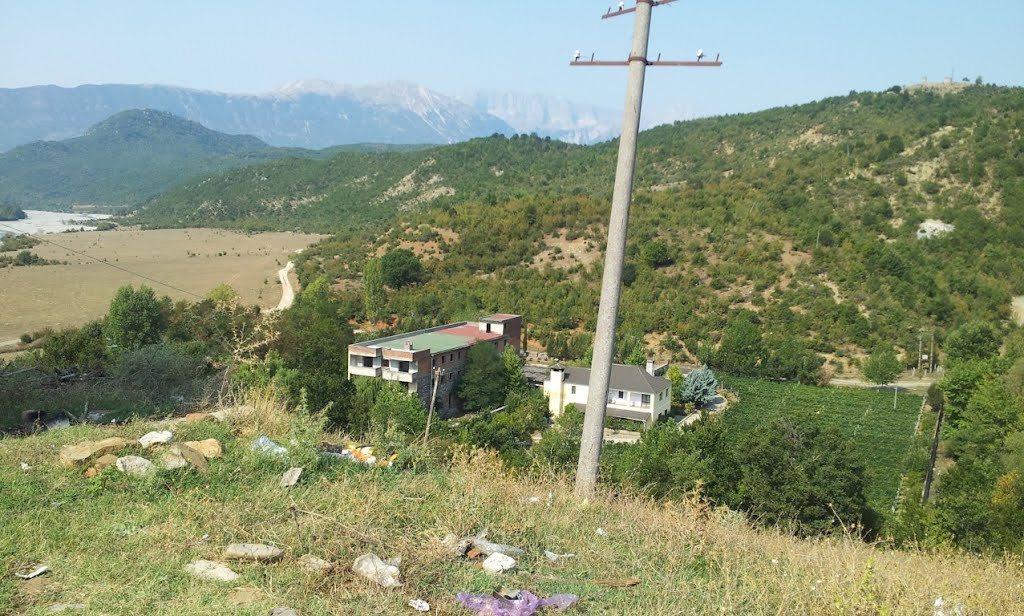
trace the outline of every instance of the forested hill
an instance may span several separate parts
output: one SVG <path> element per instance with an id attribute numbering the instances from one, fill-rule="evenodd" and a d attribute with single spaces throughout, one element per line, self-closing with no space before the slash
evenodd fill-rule
<path id="1" fill-rule="evenodd" d="M 165 112 L 150 110 L 132 110 L 119 113 L 94 126 L 84 136 L 58 141 L 40 141 L 18 147 L 0 156 L 0 201 L 35 208 L 59 208 L 78 203 L 109 205 L 135 205 L 164 190 L 194 177 L 290 156 L 327 156 L 314 151 L 295 148 L 274 148 L 251 136 L 220 133 Z"/>
<path id="2" fill-rule="evenodd" d="M 778 372 L 788 374 L 809 363 L 807 350 L 838 362 L 881 341 L 916 350 L 918 328 L 943 328 L 973 317 L 996 321 L 1007 317 L 1011 295 L 1024 293 L 1024 90 L 973 85 L 958 91 L 917 90 L 857 93 L 798 106 L 658 127 L 641 135 L 623 310 L 622 350 L 635 346 L 642 333 L 663 334 L 646 342 L 683 356 L 713 346 L 733 327 L 740 338 L 751 320 L 764 336 L 761 365 L 790 362 Z M 428 282 L 389 294 L 389 310 L 399 315 L 419 314 L 447 320 L 482 308 L 525 313 L 532 320 L 534 333 L 565 358 L 584 355 L 596 308 L 600 263 L 617 143 L 580 147 L 536 139 L 495 137 L 418 152 L 368 155 L 343 154 L 324 161 L 289 160 L 238 170 L 178 188 L 151 201 L 136 217 L 146 224 L 308 229 L 341 233 L 303 258 L 302 276 L 324 272 L 335 278 L 357 278 L 374 242 L 405 245 L 427 256 Z M 930 240 L 917 240 L 919 225 L 928 218 L 954 225 L 955 231 Z"/>

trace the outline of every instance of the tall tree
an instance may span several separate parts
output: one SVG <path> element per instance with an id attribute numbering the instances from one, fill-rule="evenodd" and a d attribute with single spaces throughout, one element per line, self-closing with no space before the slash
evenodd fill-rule
<path id="1" fill-rule="evenodd" d="M 458 394 L 466 410 L 471 411 L 491 410 L 501 405 L 504 400 L 507 380 L 503 363 L 495 348 L 490 343 L 478 343 L 469 348 L 465 371 L 458 388 Z"/>
<path id="2" fill-rule="evenodd" d="M 153 290 L 143 285 L 136 290 L 130 284 L 118 289 L 110 305 L 104 330 L 112 351 L 118 353 L 139 348 L 145 345 L 159 342 L 165 326 L 165 322 L 161 308 Z"/>
<path id="3" fill-rule="evenodd" d="M 380 259 L 370 259 L 365 263 L 363 274 L 364 307 L 367 318 L 372 321 L 378 320 L 384 316 L 385 304 L 384 276 Z"/>
<path id="4" fill-rule="evenodd" d="M 998 352 L 1001 340 L 998 330 L 989 322 L 974 320 L 963 324 L 952 331 L 946 339 L 944 347 L 947 356 L 947 360 L 951 363 L 973 359 L 985 359 L 993 356 Z"/>
<path id="5" fill-rule="evenodd" d="M 862 366 L 862 374 L 867 380 L 880 386 L 892 383 L 903 369 L 899 361 L 895 351 L 891 345 L 879 344 Z"/>
<path id="6" fill-rule="evenodd" d="M 424 274 L 423 267 L 418 257 L 408 249 L 393 249 L 386 253 L 380 260 L 384 283 L 395 290 L 408 285 L 422 281 Z"/>

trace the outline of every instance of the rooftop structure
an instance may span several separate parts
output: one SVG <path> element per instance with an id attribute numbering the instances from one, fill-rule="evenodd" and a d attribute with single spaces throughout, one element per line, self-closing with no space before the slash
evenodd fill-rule
<path id="1" fill-rule="evenodd" d="M 497 352 L 502 353 L 508 345 L 519 352 L 521 331 L 521 316 L 506 314 L 494 314 L 482 318 L 477 322 L 460 322 L 377 339 L 349 345 L 349 377 L 360 376 L 400 382 L 421 398 L 425 406 L 429 405 L 436 380 L 437 386 L 435 408 L 441 417 L 453 416 L 461 412 L 461 405 L 454 393 L 464 369 L 469 347 L 482 343 L 493 344 Z"/>

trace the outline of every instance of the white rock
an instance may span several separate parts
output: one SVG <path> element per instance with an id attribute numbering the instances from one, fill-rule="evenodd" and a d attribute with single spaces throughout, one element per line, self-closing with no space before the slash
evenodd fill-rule
<path id="1" fill-rule="evenodd" d="M 280 486 L 285 488 L 294 486 L 298 481 L 304 468 L 298 467 L 293 467 L 284 473 L 280 481 Z"/>
<path id="2" fill-rule="evenodd" d="M 147 449 L 152 446 L 158 444 L 165 444 L 173 441 L 173 433 L 169 431 L 153 431 L 142 436 L 139 440 L 139 444 L 143 449 Z"/>
<path id="3" fill-rule="evenodd" d="M 154 474 L 157 470 L 154 464 L 150 461 L 144 458 L 137 456 L 125 456 L 117 459 L 116 464 L 116 468 L 123 473 L 133 476 L 146 476 Z"/>
<path id="4" fill-rule="evenodd" d="M 401 586 L 399 579 L 400 572 L 398 567 L 388 564 L 379 558 L 376 554 L 368 553 L 356 559 L 352 568 L 355 573 L 384 587 L 388 588 Z"/>
<path id="5" fill-rule="evenodd" d="M 310 572 L 319 573 L 330 571 L 333 567 L 332 563 L 320 558 L 314 556 L 310 554 L 305 554 L 298 559 L 300 566 L 305 570 Z"/>
<path id="6" fill-rule="evenodd" d="M 271 562 L 279 560 L 283 556 L 284 552 L 279 548 L 263 544 L 235 543 L 227 546 L 224 551 L 223 558 L 231 560 L 249 560 L 265 562 Z"/>
<path id="7" fill-rule="evenodd" d="M 185 571 L 197 577 L 217 581 L 233 582 L 239 578 L 238 574 L 234 572 L 224 565 L 213 561 L 205 560 L 197 560 L 185 566 Z"/>
<path id="8" fill-rule="evenodd" d="M 270 612 L 270 616 L 298 616 L 298 612 L 291 608 L 282 606 L 280 606 L 275 608 Z"/>
<path id="9" fill-rule="evenodd" d="M 430 612 L 430 607 L 429 603 L 421 599 L 413 599 L 408 602 L 409 607 L 410 607 L 417 611 L 422 612 Z"/>
<path id="10" fill-rule="evenodd" d="M 188 466 L 188 461 L 183 457 L 179 451 L 165 451 L 160 460 L 160 463 L 163 468 L 167 470 L 173 470 L 186 467 Z"/>
<path id="11" fill-rule="evenodd" d="M 494 574 L 500 574 L 505 572 L 514 570 L 516 567 L 516 560 L 509 556 L 499 553 L 494 553 L 482 562 L 482 568 L 489 573 Z"/>

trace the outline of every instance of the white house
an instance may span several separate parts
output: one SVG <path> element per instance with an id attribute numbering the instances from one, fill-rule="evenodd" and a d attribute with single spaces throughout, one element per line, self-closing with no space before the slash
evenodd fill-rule
<path id="1" fill-rule="evenodd" d="M 632 365 L 613 364 L 610 377 L 606 416 L 623 418 L 643 422 L 647 427 L 669 413 L 671 405 L 671 381 L 654 375 L 653 362 L 648 362 L 647 369 Z M 543 385 L 543 390 L 549 401 L 549 410 L 553 416 L 558 417 L 568 404 L 573 404 L 582 412 L 586 412 L 590 368 L 566 367 L 556 364 L 551 368 L 548 378 Z"/>

